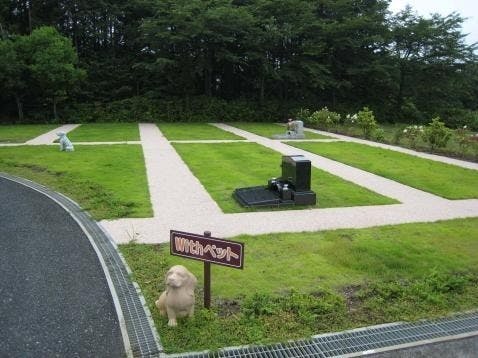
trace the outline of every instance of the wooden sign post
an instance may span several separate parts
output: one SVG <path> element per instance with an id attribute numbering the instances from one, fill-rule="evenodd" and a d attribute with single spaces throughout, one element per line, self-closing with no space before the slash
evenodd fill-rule
<path id="1" fill-rule="evenodd" d="M 210 308 L 211 298 L 211 265 L 209 261 L 204 261 L 204 271 L 203 269 L 204 275 L 204 307 L 208 309 Z M 209 238 L 211 237 L 211 232 L 209 231 L 205 231 L 204 233 L 204 237 Z"/>
<path id="2" fill-rule="evenodd" d="M 244 261 L 244 243 L 220 239 L 211 237 L 211 233 L 205 230 L 204 235 L 200 235 L 172 230 L 170 232 L 170 251 L 171 255 L 179 256 L 197 260 L 204 262 L 204 306 L 209 309 L 211 300 L 211 263 L 217 264 L 234 268 L 243 269 Z"/>

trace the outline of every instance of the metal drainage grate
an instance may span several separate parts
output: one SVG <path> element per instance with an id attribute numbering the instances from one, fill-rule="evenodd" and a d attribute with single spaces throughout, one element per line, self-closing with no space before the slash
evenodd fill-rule
<path id="1" fill-rule="evenodd" d="M 460 334 L 478 332 L 478 312 L 463 314 L 451 317 L 414 323 L 397 323 L 386 325 L 375 326 L 337 333 L 318 335 L 308 339 L 266 346 L 250 346 L 226 348 L 216 352 L 196 352 L 170 355 L 167 357 L 184 358 L 231 358 L 235 357 L 248 358 L 259 357 L 270 358 L 317 357 L 321 358 L 341 356 L 405 344 L 417 343 L 421 341 L 452 336 Z"/>
<path id="2" fill-rule="evenodd" d="M 90 236 L 96 245 L 106 265 L 119 301 L 124 318 L 127 332 L 132 352 L 134 357 L 164 357 L 163 350 L 153 324 L 151 320 L 149 312 L 137 286 L 131 282 L 127 268 L 116 248 L 112 242 L 94 220 L 73 201 L 60 193 L 55 192 L 46 187 L 25 179 L 9 175 L 4 173 L 0 173 L 0 177 L 11 180 L 31 188 L 51 198 L 60 204 L 69 211 L 72 216 L 80 223 Z"/>

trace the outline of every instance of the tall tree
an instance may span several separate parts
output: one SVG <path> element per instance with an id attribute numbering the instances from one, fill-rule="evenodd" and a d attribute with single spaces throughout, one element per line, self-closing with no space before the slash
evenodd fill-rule
<path id="1" fill-rule="evenodd" d="M 398 113 L 408 106 L 417 106 L 426 111 L 436 111 L 439 107 L 443 108 L 451 104 L 455 106 L 457 98 L 455 91 L 450 91 L 457 78 L 461 75 L 464 65 L 477 60 L 473 52 L 476 47 L 467 45 L 464 40 L 465 35 L 461 34 L 461 27 L 464 19 L 457 14 L 453 13 L 445 17 L 435 14 L 430 18 L 425 18 L 414 12 L 409 6 L 392 18 L 391 25 L 392 42 L 390 48 L 390 54 L 395 63 L 394 70 L 397 86 L 394 102 Z"/>
<path id="2" fill-rule="evenodd" d="M 15 99 L 18 113 L 18 118 L 21 122 L 24 120 L 23 103 L 23 99 L 27 86 L 28 78 L 27 67 L 25 61 L 21 54 L 22 53 L 21 49 L 23 44 L 23 40 L 20 36 L 12 40 L 10 39 L 0 40 L 0 87 L 4 92 Z"/>
<path id="3" fill-rule="evenodd" d="M 51 27 L 40 27 L 32 32 L 32 34 L 26 38 L 24 45 L 27 52 L 31 54 L 27 62 L 28 68 L 31 73 L 32 78 L 36 81 L 44 96 L 50 99 L 53 106 L 53 112 L 55 120 L 58 120 L 57 106 L 58 102 L 66 97 L 68 92 L 78 80 L 85 76 L 84 70 L 77 68 L 77 55 L 69 39 L 59 34 L 58 31 Z"/>

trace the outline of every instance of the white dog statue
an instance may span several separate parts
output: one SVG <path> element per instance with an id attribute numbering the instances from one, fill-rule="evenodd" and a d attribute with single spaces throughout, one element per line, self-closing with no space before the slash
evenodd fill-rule
<path id="1" fill-rule="evenodd" d="M 195 297 L 194 292 L 197 282 L 196 277 L 185 267 L 181 265 L 175 265 L 169 269 L 165 277 L 166 290 L 161 294 L 159 298 L 155 303 L 160 312 L 163 316 L 167 315 L 168 319 L 168 326 L 177 326 L 177 322 L 176 318 L 183 317 L 192 317 L 194 313 Z"/>
<path id="2" fill-rule="evenodd" d="M 60 147 L 60 151 L 74 151 L 74 147 L 72 143 L 68 138 L 64 132 L 58 132 L 57 135 L 60 139 L 59 138 Z"/>

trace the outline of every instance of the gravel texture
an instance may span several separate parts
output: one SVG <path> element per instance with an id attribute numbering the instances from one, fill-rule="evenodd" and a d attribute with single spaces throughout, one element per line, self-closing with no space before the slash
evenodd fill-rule
<path id="1" fill-rule="evenodd" d="M 213 236 L 226 238 L 242 234 L 255 234 L 310 231 L 344 228 L 361 228 L 382 225 L 417 222 L 429 222 L 448 219 L 478 216 L 478 199 L 450 201 L 396 182 L 290 146 L 277 140 L 272 140 L 223 124 L 215 124 L 216 126 L 273 149 L 285 155 L 296 154 L 303 154 L 311 160 L 312 165 L 381 194 L 398 200 L 401 204 L 359 207 L 240 213 L 236 214 L 224 214 L 182 160 L 168 141 L 154 124 L 140 124 L 140 133 L 143 146 L 150 192 L 154 213 L 154 218 L 138 219 L 105 220 L 101 222 L 117 243 L 124 243 L 134 239 L 138 242 L 151 243 L 168 242 L 170 229 L 199 233 L 207 230 L 211 231 Z"/>

